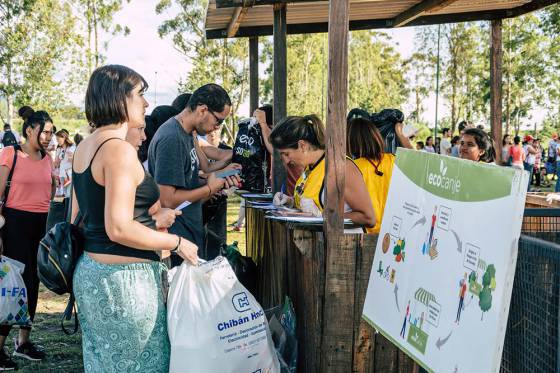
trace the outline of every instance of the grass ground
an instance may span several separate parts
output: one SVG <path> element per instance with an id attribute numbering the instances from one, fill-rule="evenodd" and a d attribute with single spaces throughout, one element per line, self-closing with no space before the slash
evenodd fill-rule
<path id="1" fill-rule="evenodd" d="M 62 372 L 66 373 L 83 371 L 81 344 L 81 336 L 80 332 L 72 336 L 65 335 L 60 328 L 60 321 L 68 299 L 67 295 L 59 296 L 42 287 L 40 291 L 38 308 L 35 320 L 32 336 L 33 341 L 42 346 L 48 355 L 47 359 L 40 363 L 34 363 L 21 359 L 16 359 L 20 372 Z M 227 221 L 228 225 L 237 220 L 240 203 L 240 198 L 236 196 L 229 199 Z M 245 231 L 237 232 L 233 231 L 228 226 L 228 244 L 237 241 L 241 252 L 245 252 Z M 14 350 L 11 340 L 7 345 L 10 353 Z M 14 330 L 10 335 L 16 335 Z"/>
<path id="2" fill-rule="evenodd" d="M 81 345 L 81 336 L 80 332 L 73 336 L 67 336 L 61 331 L 60 320 L 67 301 L 68 296 L 58 296 L 42 287 L 40 291 L 38 308 L 32 336 L 33 340 L 44 348 L 48 355 L 47 359 L 40 363 L 32 363 L 20 359 L 16 360 L 20 366 L 20 372 L 83 372 Z M 234 196 L 229 199 L 228 205 L 227 224 L 231 224 L 237 220 L 240 203 L 240 197 Z M 241 252 L 245 254 L 245 231 L 235 232 L 228 225 L 228 244 L 237 241 Z M 541 188 L 541 191 L 553 191 L 552 187 Z M 13 352 L 13 344 L 8 344 L 10 352 Z"/>

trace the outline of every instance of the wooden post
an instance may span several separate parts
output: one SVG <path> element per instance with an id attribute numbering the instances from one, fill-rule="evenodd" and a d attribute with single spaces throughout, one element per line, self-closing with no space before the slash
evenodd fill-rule
<path id="1" fill-rule="evenodd" d="M 328 42 L 329 46 L 327 120 L 326 127 L 326 159 L 325 190 L 326 200 L 324 212 L 325 221 L 324 225 L 325 245 L 325 290 L 324 297 L 320 372 L 338 372 L 344 373 L 352 371 L 353 345 L 353 332 L 354 310 L 354 288 L 356 257 L 356 241 L 354 235 L 343 235 L 343 211 L 345 180 L 346 126 L 348 79 L 349 0 L 329 0 L 329 11 Z"/>
<path id="2" fill-rule="evenodd" d="M 250 116 L 259 106 L 259 72 L 258 68 L 259 58 L 258 37 L 249 37 L 249 66 L 250 74 L 249 72 L 250 98 Z"/>
<path id="3" fill-rule="evenodd" d="M 273 94 L 274 98 L 273 119 L 275 125 L 287 116 L 287 53 L 286 34 L 287 30 L 286 19 L 286 4 L 275 4 L 274 9 L 273 38 L 273 47 L 274 51 L 273 64 Z M 273 181 L 272 179 L 273 192 L 279 192 L 286 181 L 286 170 L 283 164 L 279 153 L 275 150 L 273 156 L 273 163 L 272 167 L 273 173 Z"/>
<path id="4" fill-rule="evenodd" d="M 501 159 L 502 141 L 502 63 L 503 59 L 502 36 L 502 20 L 491 20 L 491 33 L 490 74 L 490 100 L 491 122 L 491 132 L 494 140 L 496 153 L 496 164 L 504 160 Z"/>

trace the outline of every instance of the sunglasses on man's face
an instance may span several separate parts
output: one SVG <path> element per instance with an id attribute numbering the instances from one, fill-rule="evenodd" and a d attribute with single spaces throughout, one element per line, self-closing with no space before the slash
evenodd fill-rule
<path id="1" fill-rule="evenodd" d="M 217 123 L 215 124 L 220 125 L 224 122 L 225 118 L 221 118 L 217 117 L 213 111 L 209 109 L 208 110 L 216 120 Z"/>

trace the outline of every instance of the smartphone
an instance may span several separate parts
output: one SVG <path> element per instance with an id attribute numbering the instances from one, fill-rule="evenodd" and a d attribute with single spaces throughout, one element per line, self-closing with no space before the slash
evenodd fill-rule
<path id="1" fill-rule="evenodd" d="M 175 211 L 180 211 L 184 208 L 190 205 L 192 203 L 189 201 L 184 201 L 184 202 L 180 204 L 180 205 L 175 208 Z"/>
<path id="2" fill-rule="evenodd" d="M 224 178 L 231 176 L 238 175 L 240 174 L 240 170 L 238 169 L 231 169 L 233 170 L 229 170 L 222 172 L 216 173 L 216 177 L 219 178 L 226 179 Z"/>

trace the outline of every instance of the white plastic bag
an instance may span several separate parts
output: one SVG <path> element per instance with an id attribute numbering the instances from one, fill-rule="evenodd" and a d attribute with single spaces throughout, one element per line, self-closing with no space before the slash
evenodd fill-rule
<path id="1" fill-rule="evenodd" d="M 31 325 L 31 322 L 28 310 L 27 290 L 24 282 L 22 276 L 25 267 L 24 263 L 2 256 L 0 259 L 0 324 L 5 325 Z"/>
<path id="2" fill-rule="evenodd" d="M 184 372 L 191 373 L 276 373 L 280 370 L 264 311 L 252 295 L 239 282 L 227 260 L 220 256 L 215 259 L 196 266 L 183 263 L 174 275 L 169 291 L 168 304 L 168 330 L 171 346 L 170 373 Z"/>

